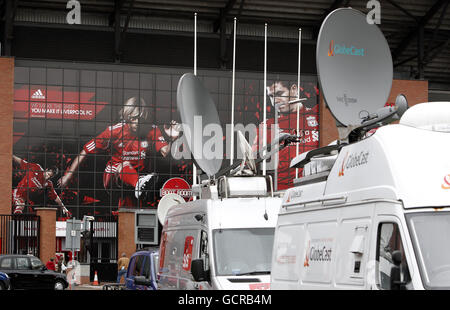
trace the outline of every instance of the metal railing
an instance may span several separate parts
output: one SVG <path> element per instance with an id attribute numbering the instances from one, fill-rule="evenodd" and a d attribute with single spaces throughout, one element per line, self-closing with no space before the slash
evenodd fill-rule
<path id="1" fill-rule="evenodd" d="M 39 241 L 40 227 L 40 220 L 39 216 L 33 215 L 0 215 L 0 254 L 30 254 L 39 257 L 40 251 Z"/>

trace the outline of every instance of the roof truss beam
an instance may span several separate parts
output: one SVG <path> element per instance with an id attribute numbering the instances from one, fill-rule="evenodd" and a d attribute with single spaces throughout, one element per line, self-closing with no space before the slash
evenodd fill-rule
<path id="1" fill-rule="evenodd" d="M 450 1 L 450 0 L 436 0 L 434 4 L 427 12 L 419 21 L 414 29 L 411 30 L 401 42 L 393 52 L 393 59 L 396 60 L 401 56 L 408 46 L 412 41 L 418 34 L 421 28 L 423 29 L 434 16 L 441 7 Z"/>

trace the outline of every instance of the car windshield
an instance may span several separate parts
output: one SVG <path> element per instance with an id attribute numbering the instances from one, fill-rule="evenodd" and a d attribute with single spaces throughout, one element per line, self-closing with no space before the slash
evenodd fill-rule
<path id="1" fill-rule="evenodd" d="M 450 212 L 429 212 L 425 213 L 414 213 L 406 215 L 415 250 L 416 256 L 418 260 L 424 286 L 429 289 L 439 289 L 450 288 L 450 244 L 448 241 L 450 234 Z"/>
<path id="2" fill-rule="evenodd" d="M 219 276 L 234 275 L 251 275 L 270 274 L 271 266 L 272 249 L 274 238 L 274 228 L 249 228 L 245 229 L 222 229 L 213 231 L 214 245 L 214 250 L 216 274 Z"/>
<path id="3" fill-rule="evenodd" d="M 32 269 L 36 269 L 34 270 L 41 269 L 43 267 L 43 263 L 40 260 L 40 259 L 34 257 L 32 258 L 31 259 L 31 263 Z"/>

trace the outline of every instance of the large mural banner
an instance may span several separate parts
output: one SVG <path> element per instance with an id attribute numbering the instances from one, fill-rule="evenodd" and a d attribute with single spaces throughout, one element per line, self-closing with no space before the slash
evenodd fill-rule
<path id="1" fill-rule="evenodd" d="M 183 135 L 176 103 L 176 93 L 178 81 L 184 71 L 175 69 L 149 68 L 138 70 L 134 67 L 120 66 L 120 70 L 94 65 L 88 69 L 83 66 L 51 67 L 44 64 L 40 66 L 16 67 L 15 78 L 13 170 L 12 213 L 18 214 L 31 213 L 39 206 L 54 206 L 59 208 L 58 215 L 59 220 L 74 216 L 81 219 L 85 215 L 113 215 L 121 208 L 156 208 L 163 194 L 178 189 L 168 189 L 167 184 L 185 184 L 185 182 L 167 182 L 172 179 L 182 179 L 192 185 L 192 159 L 186 155 L 185 144 L 179 143 Z M 277 189 L 282 190 L 292 185 L 296 170 L 289 168 L 289 162 L 298 153 L 318 147 L 319 143 L 318 124 L 318 89 L 316 76 L 304 76 L 299 87 L 294 76 L 275 76 L 265 86 L 258 74 L 242 73 L 236 81 L 235 114 L 235 129 L 241 129 L 256 152 L 261 145 L 260 129 L 263 122 L 263 95 L 267 95 L 267 135 L 269 145 L 273 138 L 275 130 L 301 135 L 301 142 L 297 145 L 291 145 L 280 152 L 276 161 L 272 158 L 267 167 L 274 176 Z M 224 132 L 231 119 L 231 75 L 227 72 L 215 72 L 205 71 L 198 75 L 211 94 L 216 105 Z M 224 133 L 223 168 L 229 164 L 226 144 L 228 139 Z M 288 104 L 299 96 L 307 99 L 300 104 Z M 189 200 L 189 191 L 180 187 L 185 199 Z"/>

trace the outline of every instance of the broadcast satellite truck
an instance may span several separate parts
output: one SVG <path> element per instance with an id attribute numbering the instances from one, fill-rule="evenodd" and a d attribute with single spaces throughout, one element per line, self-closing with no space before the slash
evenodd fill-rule
<path id="1" fill-rule="evenodd" d="M 253 192 L 254 197 L 247 197 L 233 198 L 233 189 L 227 193 L 232 197 L 225 199 L 220 199 L 218 195 L 209 199 L 204 198 L 171 207 L 166 216 L 161 238 L 159 278 L 159 289 L 185 289 L 244 290 L 269 289 L 270 283 L 271 257 L 276 220 L 282 200 L 276 197 L 265 197 L 265 178 L 233 178 L 230 183 L 237 183 L 241 186 L 260 186 L 262 197 L 257 197 L 258 193 Z"/>
<path id="2" fill-rule="evenodd" d="M 282 199 L 274 193 L 272 177 L 257 174 L 257 164 L 250 146 L 241 132 L 238 131 L 239 144 L 243 160 L 219 171 L 222 163 L 220 159 L 204 159 L 193 151 L 194 161 L 208 177 L 191 188 L 196 199 L 187 202 L 181 197 L 174 194 L 164 195 L 158 206 L 158 217 L 163 227 L 161 238 L 158 279 L 158 289 L 193 290 L 197 289 L 232 290 L 256 290 L 269 289 L 272 253 L 275 227 Z M 190 134 L 196 117 L 201 116 L 204 124 L 220 124 L 217 112 L 210 96 L 197 77 L 191 74 L 185 74 L 180 79 L 177 92 L 177 102 L 183 123 L 187 146 L 192 150 L 194 146 Z M 201 136 L 196 136 L 194 141 L 200 141 L 199 145 L 205 144 Z"/>
<path id="3" fill-rule="evenodd" d="M 271 289 L 450 289 L 450 158 L 450 102 L 434 102 L 418 104 L 408 109 L 404 96 L 399 96 L 395 107 L 384 107 L 391 84 L 379 85 L 392 80 L 392 63 L 388 46 L 376 25 L 368 25 L 363 14 L 351 9 L 339 9 L 329 14 L 322 25 L 317 46 L 317 62 L 321 85 L 325 100 L 337 122 L 348 131 L 346 136 L 325 147 L 301 154 L 291 162 L 291 167 L 303 168 L 303 176 L 295 181 L 295 186 L 285 192 L 277 223 L 272 258 Z M 346 54 L 338 47 L 347 43 L 356 48 L 363 49 L 363 53 Z M 373 49 L 385 46 L 385 50 L 374 53 Z M 365 83 L 376 89 L 361 89 Z M 386 124 L 397 119 L 397 124 Z M 344 102 L 340 99 L 344 93 L 346 98 Z"/>

